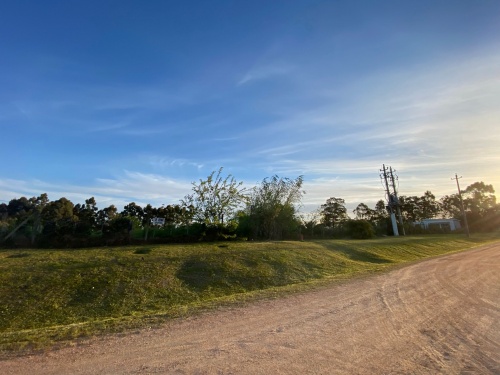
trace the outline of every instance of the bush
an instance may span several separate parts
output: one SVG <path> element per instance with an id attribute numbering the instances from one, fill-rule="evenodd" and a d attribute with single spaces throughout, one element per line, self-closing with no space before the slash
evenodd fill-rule
<path id="1" fill-rule="evenodd" d="M 351 238 L 356 239 L 368 239 L 374 237 L 375 233 L 374 229 L 370 222 L 363 220 L 349 220 L 347 224 L 348 233 Z"/>

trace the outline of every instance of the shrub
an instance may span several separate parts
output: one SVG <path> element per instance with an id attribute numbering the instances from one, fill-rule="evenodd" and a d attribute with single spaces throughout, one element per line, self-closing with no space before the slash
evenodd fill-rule
<path id="1" fill-rule="evenodd" d="M 351 238 L 356 239 L 368 239 L 374 237 L 375 233 L 374 229 L 370 222 L 363 220 L 349 220 L 347 224 L 348 233 Z"/>

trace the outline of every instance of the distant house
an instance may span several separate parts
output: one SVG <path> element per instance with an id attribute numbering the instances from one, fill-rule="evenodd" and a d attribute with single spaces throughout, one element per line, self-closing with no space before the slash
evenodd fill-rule
<path id="1" fill-rule="evenodd" d="M 461 225 L 459 219 L 425 219 L 420 222 L 417 222 L 413 225 L 419 226 L 425 229 L 440 229 L 446 231 L 453 231 L 461 229 Z"/>

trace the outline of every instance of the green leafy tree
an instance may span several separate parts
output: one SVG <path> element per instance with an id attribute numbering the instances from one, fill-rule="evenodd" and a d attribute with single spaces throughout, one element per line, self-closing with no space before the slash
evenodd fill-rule
<path id="1" fill-rule="evenodd" d="M 78 219 L 74 214 L 74 206 L 71 201 L 63 197 L 55 201 L 50 202 L 42 209 L 41 215 L 44 225 L 42 233 L 47 237 L 67 235 L 73 235 L 75 224 Z"/>
<path id="2" fill-rule="evenodd" d="M 362 203 L 361 203 L 352 211 L 355 215 L 357 220 L 363 220 L 372 221 L 375 216 L 375 211 L 369 208 L 366 204 Z"/>
<path id="3" fill-rule="evenodd" d="M 461 191 L 464 207 L 467 217 L 470 229 L 473 231 L 491 231 L 500 229 L 500 205 L 496 203 L 495 191 L 492 185 L 488 185 L 483 182 L 475 182 L 467 187 L 466 189 Z M 463 221 L 460 198 L 458 194 L 443 196 L 440 201 L 442 213 L 443 217 L 452 217 Z"/>
<path id="4" fill-rule="evenodd" d="M 2 204 L 0 216 L 4 220 L 1 226 L 1 231 L 5 233 L 5 238 L 13 237 L 18 231 L 24 235 L 31 237 L 31 244 L 35 243 L 36 236 L 40 233 L 42 227 L 41 212 L 47 203 L 48 201 L 48 197 L 45 193 L 37 197 L 33 197 L 29 199 L 25 197 L 11 200 L 8 205 Z"/>
<path id="5" fill-rule="evenodd" d="M 335 226 L 348 220 L 347 210 L 345 206 L 345 200 L 340 198 L 331 197 L 327 200 L 325 204 L 321 205 L 322 222 L 326 227 L 335 228 Z"/>
<path id="6" fill-rule="evenodd" d="M 86 200 L 85 199 L 85 204 L 78 204 L 73 208 L 74 215 L 78 218 L 78 222 L 75 228 L 75 234 L 82 236 L 88 236 L 91 232 L 96 226 L 98 209 L 97 204 L 94 197 L 92 197 Z"/>
<path id="7" fill-rule="evenodd" d="M 374 209 L 375 215 L 375 220 L 377 220 L 384 219 L 388 217 L 388 213 L 386 207 L 386 203 L 383 201 L 385 200 L 378 200 L 376 204 Z"/>
<path id="8" fill-rule="evenodd" d="M 401 211 L 405 221 L 415 222 L 419 222 L 425 219 L 429 219 L 438 216 L 439 212 L 441 212 L 441 204 L 437 201 L 435 197 L 430 191 L 426 191 L 422 197 L 414 196 L 400 196 L 399 200 Z"/>
<path id="9" fill-rule="evenodd" d="M 143 222 L 144 212 L 141 206 L 137 205 L 134 201 L 124 206 L 124 208 L 120 214 L 120 216 L 127 217 L 133 217 L 138 219 L 141 223 Z"/>
<path id="10" fill-rule="evenodd" d="M 441 210 L 441 214 L 443 218 L 452 218 L 461 219 L 462 217 L 461 208 L 461 204 L 460 199 L 458 194 L 454 194 L 448 195 L 443 196 L 440 200 Z"/>
<path id="11" fill-rule="evenodd" d="M 0 221 L 6 220 L 8 217 L 8 208 L 7 204 L 3 203 L 0 203 Z"/>
<path id="12" fill-rule="evenodd" d="M 101 210 L 99 210 L 96 214 L 96 223 L 98 227 L 99 227 L 101 231 L 104 231 L 104 226 L 106 225 L 118 215 L 117 209 L 115 205 L 111 205 Z"/>
<path id="13" fill-rule="evenodd" d="M 247 197 L 241 182 L 237 182 L 232 175 L 222 176 L 223 167 L 217 171 L 213 171 L 206 179 L 198 182 L 193 182 L 192 193 L 186 196 L 181 202 L 183 206 L 187 209 L 191 207 L 194 220 L 209 227 L 216 228 L 223 228 L 235 215 L 237 211 L 246 201 Z"/>
<path id="14" fill-rule="evenodd" d="M 55 201 L 50 202 L 46 205 L 42 211 L 42 215 L 44 222 L 54 221 L 55 222 L 62 220 L 69 220 L 76 221 L 74 213 L 74 207 L 73 202 L 63 197 Z"/>
<path id="15" fill-rule="evenodd" d="M 433 195 L 430 191 L 426 191 L 423 196 L 420 197 L 420 219 L 426 219 L 435 218 L 439 213 L 441 211 L 441 207 L 434 194 Z"/>
<path id="16" fill-rule="evenodd" d="M 379 235 L 389 234 L 388 229 L 390 227 L 392 228 L 388 221 L 389 216 L 386 207 L 386 202 L 383 200 L 378 200 L 373 210 L 373 216 L 370 221 L 374 226 L 376 233 Z"/>
<path id="17" fill-rule="evenodd" d="M 280 239 L 293 233 L 297 233 L 301 224 L 299 219 L 296 215 L 304 192 L 302 189 L 303 179 L 302 175 L 295 179 L 281 178 L 276 175 L 270 178 L 266 178 L 261 182 L 260 186 L 256 186 L 251 192 L 249 201 L 247 205 L 247 213 L 248 214 L 252 237 L 271 239 Z"/>
<path id="18" fill-rule="evenodd" d="M 317 228 L 321 221 L 321 213 L 319 209 L 315 210 L 316 211 L 311 212 L 306 215 L 301 215 L 300 217 L 304 231 L 304 233 L 310 235 L 310 236 L 314 236 Z"/>
<path id="19" fill-rule="evenodd" d="M 462 193 L 465 209 L 473 215 L 479 218 L 484 217 L 493 210 L 495 210 L 497 205 L 496 200 L 495 191 L 492 185 L 488 185 L 483 182 L 475 182 L 467 187 Z"/>
<path id="20" fill-rule="evenodd" d="M 26 197 L 22 197 L 18 199 L 12 199 L 9 203 L 7 207 L 8 215 L 10 217 L 15 217 L 19 218 L 24 217 L 32 211 L 33 207 L 33 202 L 26 198 Z"/>
<path id="21" fill-rule="evenodd" d="M 37 236 L 41 233 L 42 229 L 42 212 L 44 208 L 48 205 L 49 201 L 48 195 L 45 192 L 38 197 L 32 197 L 30 200 L 33 206 L 33 213 L 31 223 L 31 244 L 34 244 Z"/>

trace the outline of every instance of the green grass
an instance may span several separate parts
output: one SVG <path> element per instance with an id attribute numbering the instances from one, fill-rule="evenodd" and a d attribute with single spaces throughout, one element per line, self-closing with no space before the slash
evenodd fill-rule
<path id="1" fill-rule="evenodd" d="M 327 240 L 307 242 L 251 242 L 212 244 L 168 245 L 68 250 L 49 250 L 29 249 L 0 251 L 0 349 L 4 354 L 13 350 L 42 348 L 76 338 L 161 324 L 165 319 L 187 315 L 206 308 L 253 299 L 280 295 L 338 279 L 344 279 L 389 268 L 396 265 L 450 252 L 464 250 L 499 238 L 491 237 L 425 236 L 359 240 Z"/>

